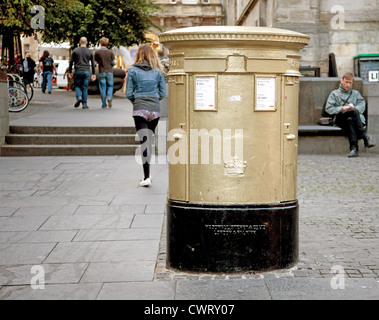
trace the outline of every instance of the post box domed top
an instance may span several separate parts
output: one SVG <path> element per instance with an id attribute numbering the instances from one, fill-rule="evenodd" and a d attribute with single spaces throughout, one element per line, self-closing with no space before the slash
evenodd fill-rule
<path id="1" fill-rule="evenodd" d="M 239 26 L 202 26 L 198 27 L 194 27 L 184 28 L 168 31 L 160 35 L 160 42 L 165 43 L 181 41 L 220 41 L 224 40 L 228 41 L 232 40 L 239 41 L 256 41 L 265 42 L 288 43 L 295 43 L 305 45 L 309 43 L 310 36 L 296 32 L 288 30 L 276 28 Z"/>

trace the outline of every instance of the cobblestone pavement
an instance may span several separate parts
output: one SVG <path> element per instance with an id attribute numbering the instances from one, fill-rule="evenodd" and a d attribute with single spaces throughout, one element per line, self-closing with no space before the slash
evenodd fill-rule
<path id="1" fill-rule="evenodd" d="M 163 226 L 162 237 L 155 275 L 155 280 L 175 280 L 238 279 L 291 277 L 314 278 L 329 278 L 344 270 L 344 276 L 350 278 L 374 278 L 379 280 L 378 218 L 379 212 L 379 156 L 370 154 L 362 150 L 359 158 L 351 159 L 338 155 L 298 155 L 298 177 L 297 186 L 300 216 L 299 221 L 299 262 L 294 268 L 270 272 L 257 272 L 246 274 L 193 274 L 175 271 L 166 269 L 166 255 L 165 226 Z M 333 274 L 332 270 L 337 269 Z"/>

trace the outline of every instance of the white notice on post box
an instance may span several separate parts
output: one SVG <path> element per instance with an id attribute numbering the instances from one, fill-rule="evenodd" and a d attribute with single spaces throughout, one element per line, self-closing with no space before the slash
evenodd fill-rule
<path id="1" fill-rule="evenodd" d="M 195 110 L 216 110 L 215 101 L 216 90 L 215 86 L 216 80 L 214 76 L 208 77 L 196 77 L 195 98 Z"/>
<path id="2" fill-rule="evenodd" d="M 276 79 L 274 78 L 262 77 L 256 79 L 256 101 L 255 110 L 258 111 L 274 111 L 276 110 L 275 105 L 275 91 Z"/>

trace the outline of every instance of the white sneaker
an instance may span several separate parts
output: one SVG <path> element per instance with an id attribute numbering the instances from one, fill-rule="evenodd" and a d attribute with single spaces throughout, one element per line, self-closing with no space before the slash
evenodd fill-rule
<path id="1" fill-rule="evenodd" d="M 151 186 L 151 179 L 149 178 L 146 179 L 141 181 L 139 185 L 141 187 L 147 187 Z"/>

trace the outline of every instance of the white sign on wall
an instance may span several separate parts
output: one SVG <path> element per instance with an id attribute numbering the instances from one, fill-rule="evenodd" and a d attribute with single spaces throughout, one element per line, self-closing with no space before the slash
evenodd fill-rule
<path id="1" fill-rule="evenodd" d="M 369 82 L 379 82 L 379 71 L 369 71 L 368 74 L 368 78 Z"/>

